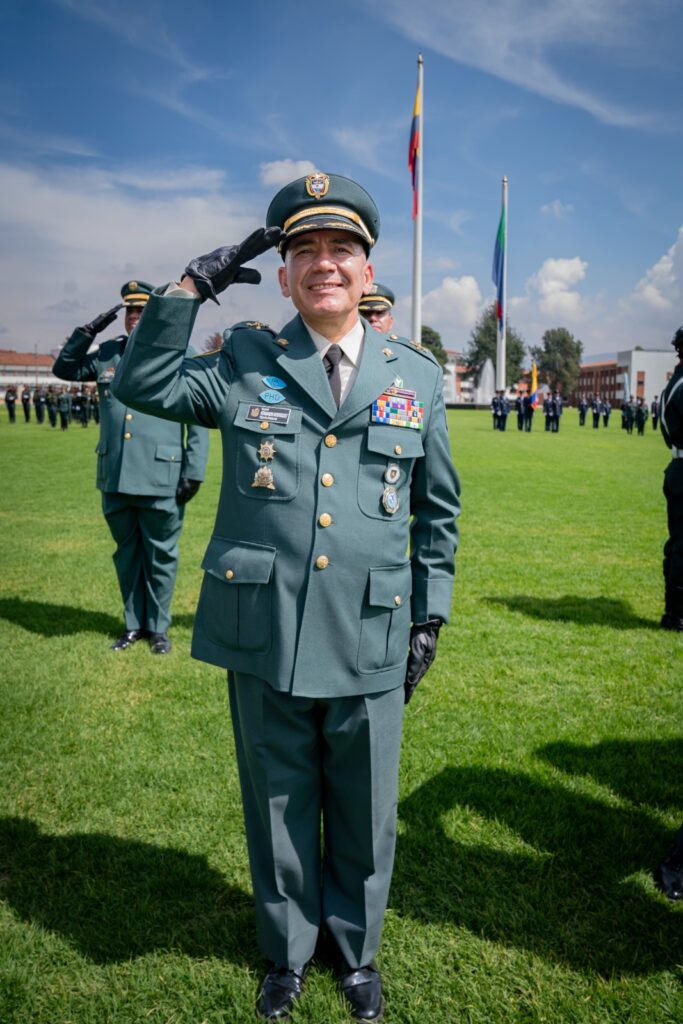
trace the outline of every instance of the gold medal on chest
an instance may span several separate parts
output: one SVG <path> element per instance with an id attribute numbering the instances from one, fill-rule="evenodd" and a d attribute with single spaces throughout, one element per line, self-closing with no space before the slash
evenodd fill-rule
<path id="1" fill-rule="evenodd" d="M 273 474 L 272 469 L 268 466 L 261 466 L 256 470 L 253 482 L 252 483 L 252 488 L 266 488 L 270 490 L 276 490 L 273 480 Z"/>

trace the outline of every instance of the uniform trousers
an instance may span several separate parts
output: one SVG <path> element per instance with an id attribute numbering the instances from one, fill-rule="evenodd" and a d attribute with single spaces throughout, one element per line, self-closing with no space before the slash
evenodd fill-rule
<path id="1" fill-rule="evenodd" d="M 667 519 L 669 536 L 664 546 L 663 570 L 667 589 L 683 588 L 683 460 L 678 459 L 671 462 L 665 471 L 664 484 L 663 489 L 667 504 Z"/>
<path id="2" fill-rule="evenodd" d="M 314 953 L 320 928 L 324 923 L 350 967 L 366 966 L 372 959 L 379 945 L 393 866 L 398 794 L 398 774 L 404 701 L 403 687 L 376 694 L 315 699 L 278 691 L 257 676 L 228 672 L 228 683 L 256 912 L 257 934 L 261 951 L 271 962 L 292 968 L 309 960 Z M 325 672 L 324 653 L 319 668 Z"/>
<path id="3" fill-rule="evenodd" d="M 102 492 L 102 508 L 111 533 L 117 545 L 113 557 L 124 606 L 124 618 L 127 631 L 141 629 L 156 633 L 166 632 L 171 623 L 170 606 L 178 568 L 178 542 L 183 522 L 184 506 L 178 506 L 174 496 L 143 496 L 109 492 Z"/>

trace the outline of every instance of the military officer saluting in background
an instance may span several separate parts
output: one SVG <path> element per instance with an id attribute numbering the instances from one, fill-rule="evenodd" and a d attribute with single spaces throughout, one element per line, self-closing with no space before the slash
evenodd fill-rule
<path id="1" fill-rule="evenodd" d="M 218 428 L 223 438 L 224 474 L 215 530 L 203 562 L 205 573 L 193 638 L 193 656 L 227 668 L 260 944 L 271 965 L 262 983 L 257 1012 L 265 1020 L 283 1020 L 300 994 L 321 927 L 326 926 L 341 955 L 340 986 L 356 1021 L 380 1020 L 383 1012 L 381 981 L 372 960 L 379 945 L 393 862 L 403 706 L 433 659 L 439 629 L 450 613 L 459 487 L 451 461 L 439 363 L 420 345 L 374 331 L 359 319 L 358 303 L 374 282 L 369 253 L 379 233 L 379 211 L 366 191 L 348 178 L 317 173 L 290 183 L 270 202 L 266 226 L 241 243 L 190 261 L 179 287 L 151 297 L 116 378 L 119 399 L 145 411 Z M 280 289 L 299 312 L 278 334 L 256 321 L 226 330 L 222 350 L 201 357 L 183 358 L 200 302 L 235 282 L 259 282 L 260 274 L 242 265 L 277 243 L 284 262 L 278 273 Z"/>
<path id="2" fill-rule="evenodd" d="M 147 637 L 153 654 L 166 654 L 171 647 L 167 632 L 171 622 L 170 607 L 178 566 L 178 543 L 186 504 L 196 493 L 204 476 L 208 447 L 208 432 L 197 425 L 189 427 L 185 439 L 181 425 L 126 409 L 111 393 L 111 385 L 129 336 L 138 321 L 153 287 L 142 281 L 128 281 L 121 289 L 122 302 L 86 325 L 76 329 L 64 345 L 53 367 L 55 376 L 72 381 L 97 381 L 101 400 L 100 440 L 97 449 L 97 486 L 102 492 L 102 509 L 117 547 L 113 556 L 124 606 L 125 630 L 112 646 L 115 651 L 124 650 L 143 637 Z M 95 352 L 88 352 L 94 338 L 114 321 L 122 305 L 125 309 L 125 333 L 102 344 Z"/>
<path id="3" fill-rule="evenodd" d="M 372 282 L 370 294 L 362 296 L 359 306 L 359 311 L 362 317 L 367 320 L 376 331 L 383 332 L 391 332 L 394 322 L 392 311 L 395 302 L 395 296 L 393 291 L 386 286 Z"/>

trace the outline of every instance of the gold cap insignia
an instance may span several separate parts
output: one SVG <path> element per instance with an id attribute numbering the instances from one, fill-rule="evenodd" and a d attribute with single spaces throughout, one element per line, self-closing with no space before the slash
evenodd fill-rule
<path id="1" fill-rule="evenodd" d="M 305 183 L 307 192 L 312 198 L 321 199 L 326 195 L 329 189 L 330 181 L 328 175 L 323 173 L 314 173 L 306 177 Z"/>
<path id="2" fill-rule="evenodd" d="M 130 291 L 134 291 L 138 289 L 138 283 L 135 281 L 130 281 L 128 284 L 128 288 Z"/>

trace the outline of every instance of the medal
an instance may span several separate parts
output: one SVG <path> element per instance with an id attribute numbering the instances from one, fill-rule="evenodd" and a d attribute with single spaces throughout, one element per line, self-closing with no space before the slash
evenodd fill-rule
<path id="1" fill-rule="evenodd" d="M 252 484 L 252 488 L 266 488 L 271 490 L 275 490 L 275 486 L 273 480 L 273 473 L 269 466 L 261 466 L 256 471 Z"/>
<path id="2" fill-rule="evenodd" d="M 271 461 L 276 453 L 275 445 L 273 441 L 263 441 L 260 445 L 258 451 L 258 455 L 261 460 L 265 462 Z"/>
<path id="3" fill-rule="evenodd" d="M 391 515 L 395 514 L 398 510 L 399 506 L 399 498 L 394 486 L 388 486 L 384 488 L 382 499 L 382 504 L 385 511 L 386 512 Z"/>
<path id="4" fill-rule="evenodd" d="M 400 479 L 401 473 L 399 465 L 395 463 L 388 463 L 384 475 L 385 482 L 390 485 L 396 485 Z"/>

